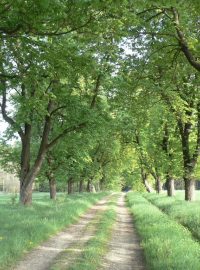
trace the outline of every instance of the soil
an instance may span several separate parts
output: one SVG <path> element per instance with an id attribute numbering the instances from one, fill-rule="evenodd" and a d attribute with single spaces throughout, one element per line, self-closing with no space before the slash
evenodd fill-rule
<path id="1" fill-rule="evenodd" d="M 119 199 L 117 206 L 117 220 L 114 228 L 112 237 L 111 241 L 109 245 L 109 250 L 104 261 L 102 269 L 105 270 L 142 270 L 146 269 L 145 265 L 145 261 L 143 251 L 140 245 L 140 240 L 133 226 L 133 218 L 129 212 L 125 204 L 125 193 Z"/>
<path id="2" fill-rule="evenodd" d="M 80 217 L 78 223 L 72 225 L 65 230 L 57 234 L 29 253 L 25 257 L 13 270 L 50 270 L 51 266 L 57 257 L 58 256 L 67 249 L 69 248 L 79 241 L 84 241 L 84 238 L 88 239 L 84 232 L 84 231 L 88 224 L 92 221 L 99 211 L 103 211 L 105 208 L 109 199 L 110 198 L 105 198 L 101 200 L 88 211 L 87 213 Z"/>
<path id="3" fill-rule="evenodd" d="M 100 213 L 106 210 L 109 197 L 106 197 L 91 208 L 86 214 L 82 215 L 77 223 L 72 225 L 65 230 L 57 234 L 36 248 L 25 256 L 24 259 L 12 270 L 48 270 L 56 268 L 62 270 L 73 264 L 73 263 L 80 254 L 88 240 L 95 235 L 96 227 Z M 113 230 L 112 238 L 108 247 L 108 253 L 102 261 L 102 270 L 136 270 L 145 270 L 145 262 L 142 249 L 140 245 L 140 242 L 132 222 L 132 217 L 129 213 L 125 205 L 124 193 L 119 198 L 116 209 L 117 213 L 117 218 L 115 226 Z"/>

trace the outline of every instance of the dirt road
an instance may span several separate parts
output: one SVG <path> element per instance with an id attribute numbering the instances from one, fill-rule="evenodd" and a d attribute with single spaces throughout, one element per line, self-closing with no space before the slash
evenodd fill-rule
<path id="1" fill-rule="evenodd" d="M 26 255 L 25 258 L 12 270 L 47 270 L 51 269 L 51 266 L 56 264 L 57 260 L 59 263 L 56 269 L 66 269 L 71 265 L 72 265 L 83 249 L 88 240 L 94 236 L 99 214 L 106 210 L 107 204 L 109 201 L 109 197 L 106 197 L 95 205 L 85 214 L 81 217 L 77 223 L 72 225 L 64 231 L 59 233 Z M 102 270 L 144 270 L 145 266 L 143 252 L 140 246 L 140 242 L 133 226 L 132 219 L 125 204 L 124 194 L 122 194 L 119 199 L 116 207 L 117 215 L 117 219 L 114 227 L 111 241 L 108 247 L 109 252 L 107 254 L 102 260 Z M 67 251 L 69 254 L 64 256 L 62 261 L 62 253 Z"/>

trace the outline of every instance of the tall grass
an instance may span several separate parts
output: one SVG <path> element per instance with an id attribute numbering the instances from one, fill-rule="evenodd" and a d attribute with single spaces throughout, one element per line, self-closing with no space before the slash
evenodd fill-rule
<path id="1" fill-rule="evenodd" d="M 178 198 L 182 197 L 179 191 L 178 197 L 167 197 L 167 196 L 163 194 L 159 195 L 155 194 L 144 194 L 143 196 L 147 199 L 153 204 L 170 216 L 172 218 L 188 228 L 196 238 L 200 241 L 200 205 L 199 201 L 193 202 L 188 202 Z"/>
<path id="2" fill-rule="evenodd" d="M 146 259 L 149 269 L 156 270 L 200 270 L 200 245 L 192 239 L 191 233 L 185 228 L 181 225 L 175 221 L 170 219 L 167 215 L 162 212 L 156 207 L 154 206 L 138 193 L 129 193 L 127 196 L 129 205 L 133 214 L 136 227 L 142 240 L 142 245 L 144 249 Z"/>
<path id="3" fill-rule="evenodd" d="M 9 269 L 9 266 L 13 265 L 25 253 L 60 230 L 76 221 L 81 214 L 85 211 L 93 204 L 107 194 L 103 193 L 97 193 L 95 194 L 79 194 L 67 196 L 65 195 L 60 195 L 56 201 L 50 201 L 48 195 L 40 194 L 34 195 L 33 205 L 30 207 L 24 207 L 17 204 L 13 204 L 11 196 L 0 196 L 0 269 Z"/>

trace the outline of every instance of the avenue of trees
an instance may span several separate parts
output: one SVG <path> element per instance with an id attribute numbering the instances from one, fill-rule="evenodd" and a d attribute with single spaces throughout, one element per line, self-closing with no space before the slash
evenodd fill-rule
<path id="1" fill-rule="evenodd" d="M 32 189 L 36 179 L 41 182 L 48 178 L 51 199 L 56 198 L 56 186 L 60 181 L 65 184 L 70 194 L 75 183 L 81 193 L 86 185 L 89 192 L 92 183 L 99 189 L 110 189 L 128 185 L 143 188 L 150 192 L 154 189 L 160 193 L 164 183 L 169 197 L 174 195 L 174 182 L 183 179 L 185 187 L 185 199 L 189 201 L 193 200 L 196 180 L 200 177 L 199 169 L 200 139 L 200 98 L 199 79 L 200 65 L 199 18 L 200 4 L 199 0 L 189 1 L 174 0 L 144 1 L 78 0 L 74 1 L 52 0 L 34 0 L 20 1 L 3 0 L 0 4 L 0 74 L 1 118 L 9 125 L 1 140 L 1 166 L 16 173 L 20 180 L 20 202 L 26 206 L 32 203 Z"/>

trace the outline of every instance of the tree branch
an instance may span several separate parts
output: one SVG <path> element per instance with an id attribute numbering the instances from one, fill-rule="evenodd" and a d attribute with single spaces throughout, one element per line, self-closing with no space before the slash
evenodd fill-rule
<path id="1" fill-rule="evenodd" d="M 172 7 L 171 10 L 173 15 L 173 19 L 175 27 L 179 41 L 179 45 L 180 45 L 182 51 L 190 64 L 198 71 L 200 71 L 200 62 L 197 60 L 196 60 L 194 56 L 191 52 L 189 48 L 189 46 L 185 37 L 184 34 L 180 28 L 179 15 L 177 9 Z"/>
<path id="2" fill-rule="evenodd" d="M 90 108 L 94 108 L 96 103 L 97 96 L 99 91 L 100 83 L 101 75 L 99 74 L 96 81 L 96 85 L 95 85 L 93 98 L 91 103 Z"/>
<path id="3" fill-rule="evenodd" d="M 196 147 L 195 151 L 193 155 L 192 161 L 192 165 L 195 166 L 197 162 L 197 160 L 200 154 L 200 102 L 198 102 L 197 107 L 197 132 Z"/>
<path id="4" fill-rule="evenodd" d="M 71 30 L 60 32 L 57 30 L 53 32 L 40 32 L 32 33 L 30 34 L 34 34 L 38 36 L 58 36 L 65 35 L 78 30 L 83 28 L 89 24 L 92 20 L 92 15 L 90 15 L 90 17 L 85 23 L 81 25 L 70 29 Z"/>
<path id="5" fill-rule="evenodd" d="M 2 103 L 0 105 L 1 105 L 1 109 L 2 115 L 4 120 L 13 127 L 15 128 L 17 127 L 17 123 L 9 116 L 8 115 L 6 111 L 7 100 L 6 89 L 3 90 L 2 97 Z M 23 131 L 20 126 L 17 131 L 21 139 L 23 139 L 24 135 Z M 7 87 L 5 85 L 5 81 L 1 81 L 1 82 L 4 86 L 4 88 Z"/>
<path id="6" fill-rule="evenodd" d="M 77 131 L 83 129 L 85 127 L 86 127 L 87 122 L 82 122 L 84 123 L 81 123 L 77 125 L 70 127 L 69 127 L 64 130 L 63 131 L 63 132 L 53 139 L 47 146 L 48 149 L 53 147 L 56 143 L 68 133 L 75 131 Z"/>

